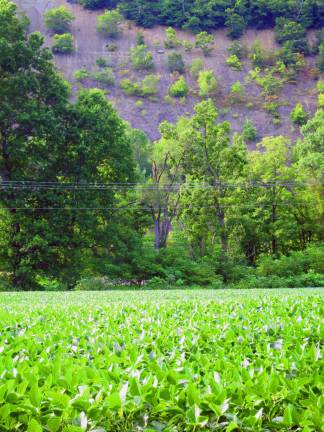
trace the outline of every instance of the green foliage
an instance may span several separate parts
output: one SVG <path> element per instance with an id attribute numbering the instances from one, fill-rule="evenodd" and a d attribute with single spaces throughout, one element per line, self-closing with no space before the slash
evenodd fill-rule
<path id="1" fill-rule="evenodd" d="M 308 119 L 308 115 L 303 106 L 301 103 L 297 103 L 293 110 L 291 111 L 291 115 L 290 115 L 292 123 L 293 123 L 300 126 L 304 125 L 307 121 Z"/>
<path id="2" fill-rule="evenodd" d="M 145 45 L 145 41 L 143 33 L 139 32 L 136 32 L 136 38 L 135 42 L 136 46 L 143 45 Z"/>
<path id="3" fill-rule="evenodd" d="M 308 53 L 308 47 L 305 28 L 301 24 L 291 20 L 282 17 L 278 19 L 277 17 L 275 30 L 276 34 L 276 39 L 280 44 L 290 43 L 290 51 L 295 52 Z"/>
<path id="4" fill-rule="evenodd" d="M 234 41 L 229 47 L 228 50 L 231 55 L 234 55 L 240 60 L 246 56 L 248 52 L 247 48 L 239 42 L 238 41 Z"/>
<path id="5" fill-rule="evenodd" d="M 58 34 L 54 35 L 52 49 L 53 53 L 60 54 L 68 54 L 74 51 L 74 40 L 73 36 L 69 33 L 65 33 L 63 34 Z"/>
<path id="6" fill-rule="evenodd" d="M 193 42 L 187 40 L 183 40 L 182 39 L 181 44 L 185 50 L 187 52 L 191 52 L 195 45 Z"/>
<path id="7" fill-rule="evenodd" d="M 98 16 L 97 31 L 101 34 L 113 38 L 118 38 L 122 33 L 121 22 L 122 24 L 122 17 L 120 13 L 116 10 L 106 10 L 103 15 Z"/>
<path id="8" fill-rule="evenodd" d="M 227 58 L 226 62 L 229 67 L 237 71 L 242 70 L 242 64 L 238 57 L 234 54 Z"/>
<path id="9" fill-rule="evenodd" d="M 110 86 L 114 85 L 114 77 L 113 72 L 111 68 L 104 68 L 104 69 L 97 71 L 91 73 L 91 78 L 100 83 L 103 84 Z"/>
<path id="10" fill-rule="evenodd" d="M 201 49 L 205 56 L 206 56 L 210 55 L 213 49 L 214 43 L 214 39 L 213 35 L 209 34 L 205 31 L 201 32 L 196 35 L 195 45 L 196 47 Z"/>
<path id="11" fill-rule="evenodd" d="M 246 28 L 246 23 L 244 17 L 237 13 L 235 13 L 233 9 L 226 9 L 227 15 L 227 17 L 225 23 L 229 30 L 228 35 L 234 39 L 238 38 L 242 35 Z"/>
<path id="12" fill-rule="evenodd" d="M 150 75 L 145 76 L 142 82 L 135 82 L 128 78 L 122 79 L 120 83 L 121 88 L 126 94 L 131 95 L 146 97 L 156 95 L 158 92 L 158 86 L 160 82 L 160 77 L 151 73 Z"/>
<path id="13" fill-rule="evenodd" d="M 167 49 L 174 48 L 178 47 L 180 44 L 180 42 L 176 35 L 176 31 L 172 27 L 168 27 L 165 31 L 165 36 L 164 45 Z"/>
<path id="14" fill-rule="evenodd" d="M 206 429 L 220 417 L 225 419 L 221 430 L 277 430 L 302 429 L 306 423 L 309 430 L 318 431 L 322 430 L 321 397 L 319 390 L 322 372 L 320 349 L 323 296 L 320 290 L 273 291 L 252 290 L 248 293 L 232 290 L 167 290 L 169 284 L 163 283 L 164 290 L 137 292 L 131 290 L 107 292 L 34 293 L 28 296 L 24 293 L 0 294 L 2 323 L 1 352 L 2 393 L 0 425 L 2 429 L 12 431 L 20 428 L 27 432 L 50 431 L 82 432 L 88 428 L 110 432 L 137 430 L 139 421 L 145 416 L 145 429 L 150 430 L 174 430 L 189 431 Z M 25 355 L 10 368 L 18 352 Z M 96 279 L 87 286 L 103 286 L 101 281 Z M 276 395 L 275 406 L 272 395 Z"/>
<path id="15" fill-rule="evenodd" d="M 240 81 L 236 81 L 236 82 L 232 84 L 230 91 L 231 93 L 231 97 L 234 98 L 234 101 L 239 102 L 241 102 L 245 94 L 245 90 L 244 87 Z"/>
<path id="16" fill-rule="evenodd" d="M 153 68 L 154 66 L 152 53 L 149 51 L 147 45 L 138 45 L 130 49 L 130 53 L 133 66 L 134 70 L 149 70 Z"/>
<path id="17" fill-rule="evenodd" d="M 187 96 L 189 92 L 189 88 L 184 76 L 180 76 L 178 80 L 173 83 L 169 88 L 169 92 L 170 96 L 179 98 Z"/>
<path id="18" fill-rule="evenodd" d="M 70 11 L 64 6 L 60 6 L 49 10 L 44 14 L 45 24 L 47 28 L 51 30 L 55 33 L 65 33 L 69 31 L 71 24 L 74 19 L 74 17 Z"/>
<path id="19" fill-rule="evenodd" d="M 96 60 L 96 65 L 101 68 L 103 68 L 107 66 L 107 64 L 106 60 L 102 57 L 98 57 Z"/>
<path id="20" fill-rule="evenodd" d="M 192 75 L 194 78 L 198 78 L 199 74 L 204 68 L 204 63 L 203 59 L 199 58 L 194 58 L 192 61 L 190 71 Z"/>
<path id="21" fill-rule="evenodd" d="M 200 71 L 199 74 L 198 79 L 199 91 L 199 95 L 202 97 L 208 97 L 215 93 L 217 89 L 217 80 L 212 70 L 208 70 L 204 71 Z"/>
<path id="22" fill-rule="evenodd" d="M 80 4 L 93 9 L 102 7 L 112 8 L 117 6 L 126 18 L 135 21 L 139 26 L 150 27 L 158 24 L 186 29 L 196 33 L 204 30 L 208 31 L 226 26 L 231 37 L 240 37 L 246 27 L 251 27 L 260 29 L 274 26 L 276 18 L 296 19 L 305 28 L 313 27 L 318 28 L 323 27 L 323 12 L 318 0 L 307 0 L 307 2 L 279 0 L 269 2 L 258 0 L 243 1 L 239 0 L 228 1 L 214 0 L 205 1 L 197 0 L 138 0 L 134 3 L 134 0 L 77 0 Z"/>
<path id="23" fill-rule="evenodd" d="M 318 56 L 317 65 L 320 71 L 320 72 L 324 72 L 324 42 L 322 42 L 319 47 L 319 52 Z"/>
<path id="24" fill-rule="evenodd" d="M 168 55 L 167 64 L 168 64 L 168 68 L 171 72 L 175 72 L 184 73 L 185 69 L 185 65 L 181 54 L 176 52 L 173 52 Z"/>
<path id="25" fill-rule="evenodd" d="M 74 77 L 76 80 L 81 82 L 90 77 L 90 73 L 85 69 L 81 69 L 74 72 Z"/>
<path id="26" fill-rule="evenodd" d="M 244 140 L 248 142 L 250 141 L 254 141 L 256 139 L 257 135 L 257 131 L 253 123 L 250 119 L 246 119 L 243 125 L 242 134 Z"/>

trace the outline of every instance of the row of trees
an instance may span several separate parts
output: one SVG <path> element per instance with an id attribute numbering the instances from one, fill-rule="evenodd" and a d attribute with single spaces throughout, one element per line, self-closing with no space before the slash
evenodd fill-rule
<path id="1" fill-rule="evenodd" d="M 273 256 L 301 249 L 321 239 L 323 208 L 323 171 L 324 103 L 320 94 L 318 111 L 302 128 L 303 138 L 293 148 L 285 137 L 266 138 L 259 145 L 259 151 L 248 153 L 243 136 L 237 135 L 231 138 L 230 123 L 217 121 L 217 109 L 209 98 L 196 105 L 194 115 L 180 118 L 176 125 L 163 122 L 160 127 L 161 139 L 152 146 L 142 132 L 132 129 L 121 120 L 100 90 L 81 90 L 75 103 L 69 101 L 70 88 L 54 68 L 50 51 L 42 48 L 43 38 L 39 33 L 27 35 L 25 22 L 17 19 L 15 6 L 7 0 L 0 0 L 0 181 L 0 278 L 6 278 L 16 287 L 26 289 L 48 286 L 57 282 L 60 287 L 72 286 L 82 277 L 104 275 L 114 279 L 143 280 L 169 275 L 171 266 L 173 281 L 183 276 L 187 269 L 198 283 L 208 283 L 216 273 L 228 279 L 228 262 L 233 259 L 252 264 L 264 253 Z M 201 75 L 207 86 L 211 80 Z"/>
<path id="2" fill-rule="evenodd" d="M 323 26 L 324 14 L 324 8 L 322 0 L 292 0 L 288 2 L 284 0 L 267 1 L 259 0 L 242 1 L 238 0 L 227 1 L 221 0 L 207 0 L 203 2 L 199 0 L 112 0 L 79 0 L 79 3 L 88 8 L 99 8 L 103 7 L 112 8 L 119 6 L 126 17 L 145 27 L 149 27 L 158 24 L 162 24 L 185 28 L 195 31 L 207 30 L 224 26 L 228 27 L 230 34 L 234 37 L 239 37 L 247 27 L 265 28 L 274 25 L 276 18 L 280 17 L 295 20 L 307 28 L 312 26 L 319 27 Z"/>

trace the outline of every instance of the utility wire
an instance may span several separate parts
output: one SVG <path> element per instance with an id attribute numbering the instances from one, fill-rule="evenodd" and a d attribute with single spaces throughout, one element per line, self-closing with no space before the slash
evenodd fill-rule
<path id="1" fill-rule="evenodd" d="M 83 211 L 100 211 L 135 210 L 133 211 L 140 210 L 146 211 L 157 210 L 169 210 L 178 208 L 179 209 L 195 209 L 214 208 L 217 206 L 211 205 L 206 205 L 198 206 L 188 204 L 190 205 L 180 205 L 176 207 L 168 206 L 170 207 L 163 207 L 155 206 L 157 207 L 143 206 L 131 206 L 109 207 L 0 207 L 0 210 L 17 211 Z M 293 204 L 285 202 L 280 203 L 272 203 L 256 205 L 242 204 L 242 205 L 233 203 L 231 204 L 220 204 L 220 208 L 232 208 L 236 207 L 242 209 L 254 209 L 270 207 L 276 206 L 279 207 L 289 207 Z M 296 203 L 299 205 L 305 205 L 305 203 Z"/>

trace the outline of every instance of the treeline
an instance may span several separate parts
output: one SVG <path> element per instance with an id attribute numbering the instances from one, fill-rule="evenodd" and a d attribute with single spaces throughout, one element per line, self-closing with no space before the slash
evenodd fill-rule
<path id="1" fill-rule="evenodd" d="M 50 51 L 42 47 L 43 39 L 39 33 L 27 34 L 26 23 L 17 18 L 14 4 L 5 0 L 0 0 L 0 231 L 0 286 L 30 289 L 89 288 L 108 287 L 115 283 L 155 286 L 194 284 L 220 286 L 224 283 L 242 283 L 246 286 L 323 285 L 323 250 L 318 245 L 323 239 L 324 84 L 319 82 L 318 110 L 311 119 L 302 116 L 302 138 L 295 145 L 283 136 L 263 138 L 256 151 L 248 152 L 243 135 L 231 135 L 229 122 L 219 122 L 217 109 L 211 99 L 204 99 L 196 105 L 194 115 L 180 118 L 176 125 L 165 122 L 160 125 L 161 139 L 152 145 L 141 131 L 132 129 L 120 119 L 103 92 L 97 89 L 80 90 L 76 102 L 70 103 L 70 87 L 55 70 Z"/>
<path id="2" fill-rule="evenodd" d="M 288 2 L 284 0 L 266 1 L 260 0 L 185 0 L 79 0 L 80 4 L 87 8 L 112 8 L 118 6 L 127 18 L 133 20 L 139 25 L 149 27 L 160 24 L 197 31 L 214 29 L 226 26 L 234 37 L 240 36 L 246 28 L 251 27 L 260 29 L 274 26 L 276 18 L 286 18 L 297 22 L 306 28 L 323 26 L 324 20 L 324 3 L 320 0 L 293 0 Z"/>

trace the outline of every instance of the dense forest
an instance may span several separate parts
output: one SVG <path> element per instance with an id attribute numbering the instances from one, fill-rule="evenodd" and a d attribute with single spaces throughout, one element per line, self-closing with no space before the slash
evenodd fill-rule
<path id="1" fill-rule="evenodd" d="M 318 106 L 314 115 L 308 116 L 300 103 L 291 114 L 294 125 L 301 128 L 301 138 L 294 143 L 284 136 L 264 137 L 252 152 L 247 149 L 248 136 L 254 133 L 252 125 L 246 125 L 243 134 L 232 134 L 230 122 L 220 120 L 218 109 L 208 91 L 211 81 L 207 75 L 201 75 L 202 87 L 201 99 L 195 106 L 193 114 L 181 116 L 175 124 L 165 121 L 160 124 L 160 139 L 152 144 L 141 131 L 132 128 L 120 118 L 102 90 L 81 88 L 74 102 L 70 97 L 72 88 L 55 68 L 51 51 L 44 47 L 41 33 L 28 33 L 28 21 L 18 18 L 15 5 L 7 0 L 0 0 L 0 227 L 0 284 L 5 288 L 56 290 L 62 288 L 99 289 L 118 284 L 145 284 L 149 287 L 199 285 L 219 287 L 225 284 L 240 286 L 323 286 L 323 227 L 324 83 L 319 79 L 317 87 Z M 145 26 L 161 23 L 197 30 L 227 25 L 234 36 L 255 23 L 262 27 L 276 24 L 280 42 L 287 45 L 286 59 L 294 66 L 306 50 L 305 27 L 323 25 L 324 7 L 320 1 L 263 1 L 165 1 L 118 2 L 124 15 Z M 110 2 L 80 1 L 86 7 L 117 6 Z M 320 68 L 323 43 L 319 32 L 317 50 Z M 173 91 L 183 93 L 183 81 L 180 76 Z"/>
<path id="2" fill-rule="evenodd" d="M 319 27 L 323 25 L 324 15 L 324 6 L 322 0 L 272 0 L 268 1 L 262 0 L 155 0 L 151 1 L 145 0 L 77 0 L 80 4 L 87 8 L 110 8 L 118 6 L 127 18 L 133 20 L 141 26 L 148 27 L 158 24 L 185 28 L 193 31 L 206 30 L 226 26 L 234 37 L 239 37 L 247 27 L 267 28 L 273 26 L 277 18 L 284 18 L 296 21 L 305 27 Z"/>

